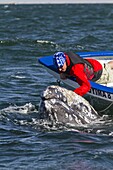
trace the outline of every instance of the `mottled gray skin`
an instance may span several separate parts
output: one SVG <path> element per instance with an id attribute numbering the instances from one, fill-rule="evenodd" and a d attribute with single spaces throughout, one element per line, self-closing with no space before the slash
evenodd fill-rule
<path id="1" fill-rule="evenodd" d="M 41 101 L 39 107 L 39 112 L 40 118 L 45 119 L 46 119 L 53 122 L 54 123 L 58 123 L 75 125 L 79 124 L 79 125 L 83 124 L 87 124 L 90 123 L 98 118 L 99 118 L 98 114 L 94 109 L 89 103 L 88 101 L 87 101 L 82 97 L 78 95 L 72 91 L 58 86 L 48 86 L 43 92 L 41 96 Z"/>

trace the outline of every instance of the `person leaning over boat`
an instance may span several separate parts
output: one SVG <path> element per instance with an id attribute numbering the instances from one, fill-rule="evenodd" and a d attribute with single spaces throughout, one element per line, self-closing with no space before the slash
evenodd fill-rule
<path id="1" fill-rule="evenodd" d="M 89 90 L 90 92 L 91 86 L 89 80 L 94 81 L 101 84 L 104 83 L 113 82 L 113 71 L 112 71 L 113 67 L 113 61 L 108 62 L 110 63 L 102 64 L 97 60 L 90 58 L 84 59 L 77 54 L 76 54 L 72 52 L 56 52 L 53 57 L 55 65 L 57 66 L 59 71 L 60 77 L 61 79 L 65 79 L 71 76 L 75 77 L 77 82 L 80 86 L 74 90 L 74 92 L 81 96 L 85 95 Z M 111 73 L 111 76 L 110 75 Z"/>

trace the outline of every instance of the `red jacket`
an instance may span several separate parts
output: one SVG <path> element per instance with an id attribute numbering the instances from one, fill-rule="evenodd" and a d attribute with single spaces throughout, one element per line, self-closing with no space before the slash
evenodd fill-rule
<path id="1" fill-rule="evenodd" d="M 81 96 L 85 95 L 89 90 L 90 92 L 91 86 L 89 80 L 86 75 L 84 71 L 84 64 L 77 64 L 73 65 L 70 71 L 70 75 L 75 77 L 77 81 L 80 86 L 80 87 L 75 89 L 74 92 L 80 95 Z M 92 65 L 95 72 L 101 70 L 102 70 L 102 66 L 97 60 L 91 59 L 87 59 Z M 67 55 L 66 57 L 66 61 L 68 66 L 70 65 L 70 61 Z"/>

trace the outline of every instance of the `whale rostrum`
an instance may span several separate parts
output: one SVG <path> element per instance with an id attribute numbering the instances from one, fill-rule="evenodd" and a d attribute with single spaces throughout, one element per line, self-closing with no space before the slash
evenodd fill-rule
<path id="1" fill-rule="evenodd" d="M 59 86 L 51 85 L 53 86 L 48 86 L 43 92 L 41 95 L 41 100 L 39 106 L 39 115 L 41 119 L 45 119 L 50 121 L 54 123 L 58 123 L 75 125 L 80 124 L 78 125 L 84 124 L 88 124 L 100 117 L 99 116 L 97 112 L 95 110 L 89 103 L 89 102 L 82 97 L 78 95 L 74 92 L 65 88 Z"/>

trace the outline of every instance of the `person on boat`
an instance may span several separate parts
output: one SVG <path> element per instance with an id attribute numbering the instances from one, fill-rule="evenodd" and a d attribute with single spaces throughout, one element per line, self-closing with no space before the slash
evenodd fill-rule
<path id="1" fill-rule="evenodd" d="M 55 65 L 57 66 L 60 76 L 61 79 L 65 79 L 71 76 L 76 78 L 77 83 L 81 86 L 77 88 L 73 91 L 76 93 L 81 96 L 85 95 L 91 89 L 91 85 L 89 81 L 89 80 L 94 81 L 98 83 L 113 82 L 113 76 L 111 76 L 110 78 L 108 71 L 109 70 L 113 69 L 113 61 L 110 62 L 105 64 L 104 63 L 102 64 L 98 61 L 94 59 L 90 58 L 84 59 L 77 54 L 76 54 L 72 52 L 56 52 L 53 57 Z M 113 71 L 112 74 L 113 75 Z"/>

